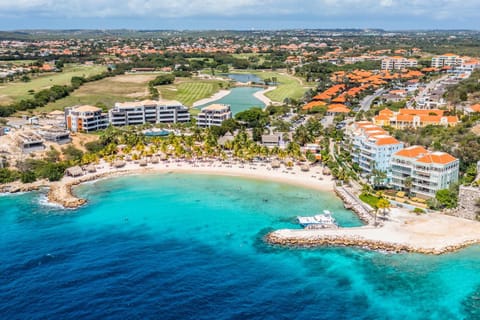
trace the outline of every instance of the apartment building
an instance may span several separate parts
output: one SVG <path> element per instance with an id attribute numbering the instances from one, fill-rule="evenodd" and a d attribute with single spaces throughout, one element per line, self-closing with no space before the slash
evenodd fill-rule
<path id="1" fill-rule="evenodd" d="M 459 160 L 447 153 L 443 152 L 431 152 L 420 146 L 411 146 L 393 154 L 391 158 L 391 172 L 390 183 L 394 189 L 410 191 L 414 196 L 428 199 L 433 198 L 438 190 L 447 189 L 454 183 L 458 181 L 459 169 Z"/>
<path id="2" fill-rule="evenodd" d="M 351 142 L 352 150 L 352 160 L 359 165 L 363 173 L 370 174 L 375 170 L 376 170 L 388 173 L 390 168 L 390 160 L 392 155 L 403 148 L 403 143 L 391 136 L 383 129 L 367 121 L 354 122 L 346 131 L 346 137 Z"/>
<path id="3" fill-rule="evenodd" d="M 454 54 L 448 53 L 446 54 L 440 55 L 432 57 L 431 63 L 431 67 L 437 68 L 441 68 L 445 66 L 453 67 L 462 65 L 463 61 L 463 59 L 459 56 Z"/>
<path id="4" fill-rule="evenodd" d="M 384 70 L 401 70 L 406 68 L 410 68 L 417 67 L 418 63 L 416 59 L 409 59 L 399 56 L 392 56 L 394 57 L 389 57 L 382 60 L 381 69 Z"/>
<path id="5" fill-rule="evenodd" d="M 379 114 L 373 118 L 373 124 L 380 126 L 390 126 L 399 129 L 403 129 L 409 127 L 415 128 L 430 125 L 455 126 L 459 121 L 458 116 L 445 116 L 443 110 L 435 109 L 426 110 L 410 109 L 400 109 L 397 113 L 387 108 L 385 108 L 379 112 Z"/>
<path id="6" fill-rule="evenodd" d="M 140 101 L 120 103 L 116 103 L 114 107 L 109 110 L 109 122 L 114 126 L 138 125 L 148 123 L 165 123 L 190 122 L 190 114 L 187 107 L 176 101 L 164 100 L 155 101 L 153 100 L 143 100 L 145 101 Z"/>
<path id="7" fill-rule="evenodd" d="M 197 126 L 202 127 L 221 126 L 222 122 L 228 119 L 232 119 L 232 113 L 229 105 L 221 104 L 213 104 L 206 107 L 202 108 L 200 112 L 197 117 Z"/>
<path id="8" fill-rule="evenodd" d="M 108 123 L 108 115 L 102 112 L 102 109 L 94 106 L 86 105 L 76 106 L 65 108 L 65 121 L 67 129 L 73 132 L 90 132 L 107 128 L 109 124 Z"/>

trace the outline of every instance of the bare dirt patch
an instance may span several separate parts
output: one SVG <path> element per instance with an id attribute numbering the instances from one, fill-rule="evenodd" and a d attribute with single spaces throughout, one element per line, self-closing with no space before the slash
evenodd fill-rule
<path id="1" fill-rule="evenodd" d="M 130 75 L 124 75 L 116 76 L 110 80 L 113 82 L 132 83 L 145 83 L 153 79 L 157 76 L 153 74 L 151 75 L 134 75 L 128 74 Z"/>

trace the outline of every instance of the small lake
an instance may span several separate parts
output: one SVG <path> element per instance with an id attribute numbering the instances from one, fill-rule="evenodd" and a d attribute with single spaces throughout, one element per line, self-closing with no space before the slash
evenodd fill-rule
<path id="1" fill-rule="evenodd" d="M 259 83 L 263 83 L 263 80 L 257 76 L 253 74 L 222 74 L 222 76 L 225 76 L 238 82 L 245 83 L 252 82 Z"/>
<path id="2" fill-rule="evenodd" d="M 264 90 L 262 88 L 254 87 L 235 87 L 237 88 L 232 88 L 230 94 L 222 98 L 206 104 L 196 107 L 199 109 L 212 104 L 217 103 L 222 104 L 226 104 L 230 105 L 233 115 L 242 111 L 249 109 L 253 107 L 259 107 L 263 109 L 265 105 L 262 101 L 258 100 L 254 95 L 256 92 Z"/>

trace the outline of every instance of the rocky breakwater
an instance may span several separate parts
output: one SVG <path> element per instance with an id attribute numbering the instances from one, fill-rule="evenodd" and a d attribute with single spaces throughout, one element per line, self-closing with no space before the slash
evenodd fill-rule
<path id="1" fill-rule="evenodd" d="M 48 181 L 44 180 L 39 180 L 32 183 L 22 183 L 18 181 L 1 185 L 0 186 L 0 193 L 11 193 L 26 192 L 38 190 L 42 187 L 49 185 Z"/>
<path id="2" fill-rule="evenodd" d="M 459 241 L 453 241 L 439 245 L 424 245 L 421 243 L 413 243 L 407 239 L 403 240 L 399 240 L 394 236 L 392 241 L 379 239 L 374 235 L 370 233 L 373 229 L 364 228 L 347 228 L 328 231 L 318 230 L 291 230 L 287 229 L 274 231 L 265 236 L 265 241 L 270 244 L 279 246 L 307 248 L 325 246 L 350 247 L 355 247 L 384 252 L 397 253 L 411 253 L 432 254 L 437 255 L 455 251 L 473 244 L 480 244 L 480 239 L 463 239 Z"/>
<path id="3" fill-rule="evenodd" d="M 51 184 L 50 189 L 48 195 L 49 202 L 58 204 L 66 208 L 76 208 L 86 203 L 85 199 L 78 198 L 73 195 L 72 190 L 73 183 L 64 183 L 58 182 L 60 183 L 55 183 Z"/>

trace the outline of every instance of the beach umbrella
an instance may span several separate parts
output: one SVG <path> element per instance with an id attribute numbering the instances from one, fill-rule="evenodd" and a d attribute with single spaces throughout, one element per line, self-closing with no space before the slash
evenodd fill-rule
<path id="1" fill-rule="evenodd" d="M 272 168 L 280 168 L 280 161 L 276 160 L 273 160 L 271 164 Z"/>
<path id="2" fill-rule="evenodd" d="M 305 164 L 301 166 L 301 170 L 305 172 L 309 171 L 310 170 L 310 166 L 307 164 Z"/>

